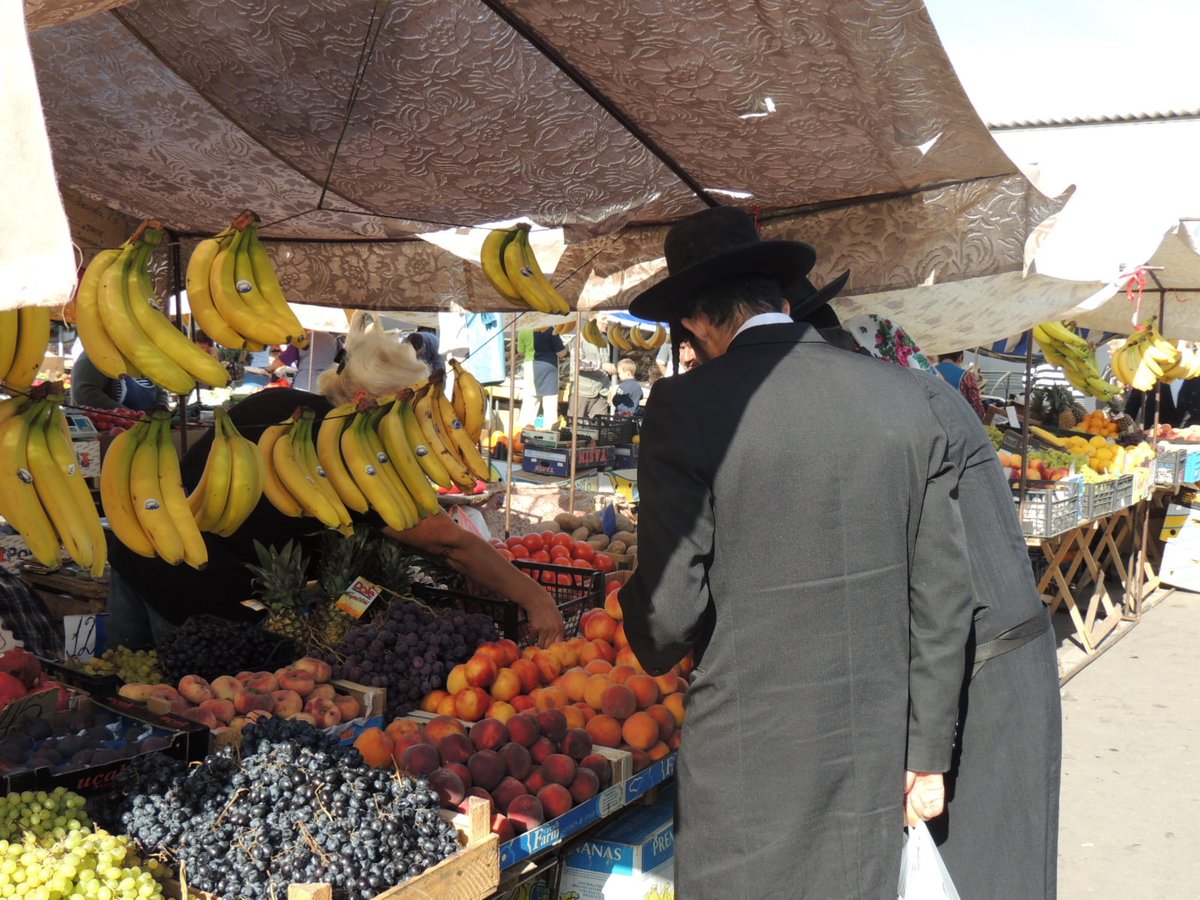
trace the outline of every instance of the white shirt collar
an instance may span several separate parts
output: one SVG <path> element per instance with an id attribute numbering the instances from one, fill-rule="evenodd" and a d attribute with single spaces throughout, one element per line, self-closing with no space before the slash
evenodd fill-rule
<path id="1" fill-rule="evenodd" d="M 734 339 L 743 332 L 750 328 L 763 325 L 778 324 L 792 324 L 793 321 L 790 316 L 781 312 L 775 312 L 773 311 L 754 315 L 745 321 L 734 335 Z"/>

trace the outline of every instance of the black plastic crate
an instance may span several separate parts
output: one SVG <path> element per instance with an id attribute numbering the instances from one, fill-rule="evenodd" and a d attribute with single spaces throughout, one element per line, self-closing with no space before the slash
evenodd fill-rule
<path id="1" fill-rule="evenodd" d="M 630 416 L 602 416 L 593 417 L 586 422 L 579 425 L 579 433 L 593 438 L 599 446 L 631 443 L 633 439 L 638 433 L 638 420 Z"/>
<path id="2" fill-rule="evenodd" d="M 73 668 L 65 661 L 58 661 L 45 658 L 39 658 L 44 671 L 61 683 L 81 689 L 94 697 L 105 697 L 117 694 L 124 683 L 120 677 L 115 674 L 94 674 Z"/>
<path id="3" fill-rule="evenodd" d="M 516 559 L 515 564 L 543 586 L 552 595 L 564 620 L 567 639 L 579 634 L 579 620 L 585 611 L 602 605 L 604 598 L 604 577 L 602 572 Z M 522 609 L 515 603 L 506 599 L 485 597 L 414 583 L 411 587 L 414 596 L 420 601 L 434 607 L 462 610 L 467 613 L 487 615 L 495 622 L 503 637 L 510 639 L 523 646 L 533 643 L 535 636 Z M 558 576 L 563 576 L 561 584 Z"/>

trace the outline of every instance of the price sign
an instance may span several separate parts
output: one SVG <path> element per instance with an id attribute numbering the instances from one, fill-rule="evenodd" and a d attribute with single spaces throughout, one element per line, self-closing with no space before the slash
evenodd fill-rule
<path id="1" fill-rule="evenodd" d="M 63 617 L 64 631 L 64 644 L 66 655 L 85 661 L 102 654 L 107 647 L 107 640 L 104 624 L 106 614 L 97 614 L 93 615 L 67 615 Z"/>

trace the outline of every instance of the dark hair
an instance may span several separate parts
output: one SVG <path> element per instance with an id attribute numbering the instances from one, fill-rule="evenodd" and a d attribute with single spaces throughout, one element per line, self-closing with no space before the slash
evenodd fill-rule
<path id="1" fill-rule="evenodd" d="M 960 362 L 964 357 L 964 351 L 961 350 L 956 352 L 943 354 L 938 354 L 938 362 L 945 361 Z"/>
<path id="2" fill-rule="evenodd" d="M 691 318 L 703 313 L 714 327 L 720 328 L 735 320 L 744 320 L 756 314 L 782 310 L 783 298 L 778 281 L 767 275 L 753 275 L 718 281 L 698 291 L 690 301 L 688 309 L 680 318 Z"/>

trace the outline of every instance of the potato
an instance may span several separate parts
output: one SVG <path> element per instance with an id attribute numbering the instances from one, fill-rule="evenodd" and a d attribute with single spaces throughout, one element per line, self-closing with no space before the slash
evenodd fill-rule
<path id="1" fill-rule="evenodd" d="M 555 521 L 561 530 L 569 533 L 580 527 L 583 523 L 581 519 L 568 511 L 555 516 Z"/>
<path id="2" fill-rule="evenodd" d="M 636 544 L 627 547 L 627 554 L 631 556 L 636 556 L 638 549 Z"/>
<path id="3" fill-rule="evenodd" d="M 626 531 L 617 531 L 611 537 L 612 541 L 617 542 L 617 541 L 621 542 L 627 546 L 633 544 L 637 544 L 637 539 L 636 534 Z"/>
<path id="4" fill-rule="evenodd" d="M 599 534 L 586 539 L 587 543 L 597 550 L 604 550 L 609 545 L 610 541 L 607 535 Z"/>
<path id="5" fill-rule="evenodd" d="M 582 519 L 582 524 L 588 528 L 591 533 L 600 533 L 604 531 L 603 523 L 599 514 L 592 513 Z"/>
<path id="6" fill-rule="evenodd" d="M 527 533 L 540 533 L 545 531 L 549 531 L 557 533 L 563 530 L 556 521 L 545 521 L 533 524 Z"/>
<path id="7" fill-rule="evenodd" d="M 618 531 L 632 532 L 636 532 L 636 525 L 630 518 L 622 514 L 618 513 L 615 517 L 616 526 Z"/>
<path id="8" fill-rule="evenodd" d="M 578 541 L 585 541 L 589 538 L 591 534 L 587 528 L 582 526 L 575 529 L 571 534 L 573 540 Z"/>
<path id="9" fill-rule="evenodd" d="M 628 545 L 625 542 L 617 540 L 611 540 L 606 549 L 610 554 L 625 554 Z"/>

